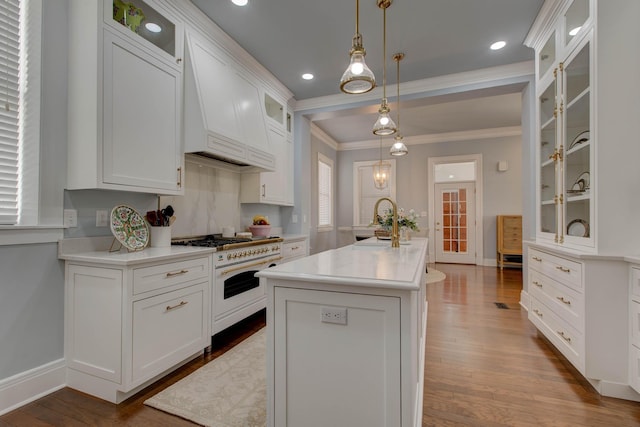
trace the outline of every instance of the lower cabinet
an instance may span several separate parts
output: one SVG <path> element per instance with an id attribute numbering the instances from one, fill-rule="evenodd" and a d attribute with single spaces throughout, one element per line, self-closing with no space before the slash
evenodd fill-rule
<path id="1" fill-rule="evenodd" d="M 528 281 L 527 286 L 530 298 L 529 319 L 554 346 L 591 384 L 601 395 L 640 401 L 640 396 L 631 389 L 629 382 L 628 308 L 629 300 L 627 264 L 620 258 L 570 252 L 541 245 L 528 244 Z"/>
<path id="2" fill-rule="evenodd" d="M 113 266 L 67 261 L 65 285 L 65 352 L 68 370 L 67 386 L 118 404 L 169 371 L 197 355 L 210 344 L 209 322 L 210 256 L 200 257 L 161 263 L 157 262 L 132 266 Z"/>
<path id="3" fill-rule="evenodd" d="M 631 387 L 636 391 L 640 393 L 640 265 L 631 265 L 629 268 L 629 278 L 630 282 L 629 293 L 630 297 L 629 300 L 629 382 Z"/>
<path id="4" fill-rule="evenodd" d="M 285 238 L 282 247 L 282 259 L 281 263 L 291 261 L 308 255 L 307 240 L 306 235 L 301 237 L 291 238 Z"/>

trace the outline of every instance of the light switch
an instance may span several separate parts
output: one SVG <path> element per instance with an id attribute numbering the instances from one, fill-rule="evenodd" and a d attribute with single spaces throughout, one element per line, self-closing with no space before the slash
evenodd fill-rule
<path id="1" fill-rule="evenodd" d="M 96 227 L 104 227 L 108 226 L 108 211 L 106 210 L 97 210 L 96 213 Z"/>
<path id="2" fill-rule="evenodd" d="M 77 210 L 73 209 L 64 209 L 63 214 L 63 221 L 64 227 L 70 228 L 77 227 Z"/>

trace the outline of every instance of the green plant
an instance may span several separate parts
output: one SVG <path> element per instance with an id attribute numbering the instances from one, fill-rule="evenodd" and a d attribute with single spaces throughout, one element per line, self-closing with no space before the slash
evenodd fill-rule
<path id="1" fill-rule="evenodd" d="M 420 218 L 412 208 L 406 213 L 403 207 L 398 210 L 398 227 L 403 227 L 403 226 L 415 231 L 419 231 L 419 228 L 417 224 L 417 218 Z M 384 211 L 383 215 L 378 215 L 378 223 L 387 228 L 391 228 L 393 224 L 393 212 L 392 208 L 389 208 Z"/>

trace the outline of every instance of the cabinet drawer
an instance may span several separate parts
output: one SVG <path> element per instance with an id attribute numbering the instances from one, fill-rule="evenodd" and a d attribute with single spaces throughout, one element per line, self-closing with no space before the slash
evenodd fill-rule
<path id="1" fill-rule="evenodd" d="M 533 270 L 529 270 L 529 292 L 551 309 L 560 317 L 579 332 L 584 332 L 584 302 L 583 295 L 575 290 L 556 281 Z"/>
<path id="2" fill-rule="evenodd" d="M 529 249 L 529 264 L 530 268 L 556 280 L 579 291 L 582 291 L 582 273 L 583 267 L 582 263 L 574 261 L 554 255 L 534 249 Z"/>
<path id="3" fill-rule="evenodd" d="M 132 365 L 131 376 L 132 385 L 142 382 L 160 373 L 202 349 L 208 345 L 206 311 L 207 297 L 207 283 L 201 283 L 186 288 L 134 302 L 133 307 Z"/>
<path id="4" fill-rule="evenodd" d="M 584 372 L 584 339 L 583 335 L 561 319 L 550 309 L 536 298 L 532 296 L 531 301 L 531 310 L 529 313 L 529 318 L 536 326 L 554 345 L 580 372 Z"/>
<path id="5" fill-rule="evenodd" d="M 210 270 L 210 262 L 208 257 L 199 258 L 181 261 L 154 266 L 138 268 L 133 271 L 133 294 L 135 295 L 150 291 L 164 288 L 169 286 L 194 280 L 208 277 Z"/>
<path id="6" fill-rule="evenodd" d="M 630 269 L 631 293 L 633 298 L 640 301 L 640 268 L 632 267 Z"/>
<path id="7" fill-rule="evenodd" d="M 306 255 L 306 242 L 304 239 L 303 241 L 287 242 L 283 243 L 282 250 L 282 254 L 284 259 L 286 260 L 293 257 L 303 256 Z"/>

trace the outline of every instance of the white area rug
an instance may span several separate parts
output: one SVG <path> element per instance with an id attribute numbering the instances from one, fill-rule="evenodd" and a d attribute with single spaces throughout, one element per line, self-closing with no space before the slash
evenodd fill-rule
<path id="1" fill-rule="evenodd" d="M 266 332 L 263 328 L 219 357 L 208 363 L 196 371 L 144 402 L 147 405 L 205 426 L 218 427 L 261 427 L 266 425 Z"/>
<path id="2" fill-rule="evenodd" d="M 437 270 L 430 266 L 428 266 L 428 272 L 426 275 L 426 282 L 427 284 L 440 282 L 441 281 L 445 280 L 446 276 L 443 272 Z"/>

